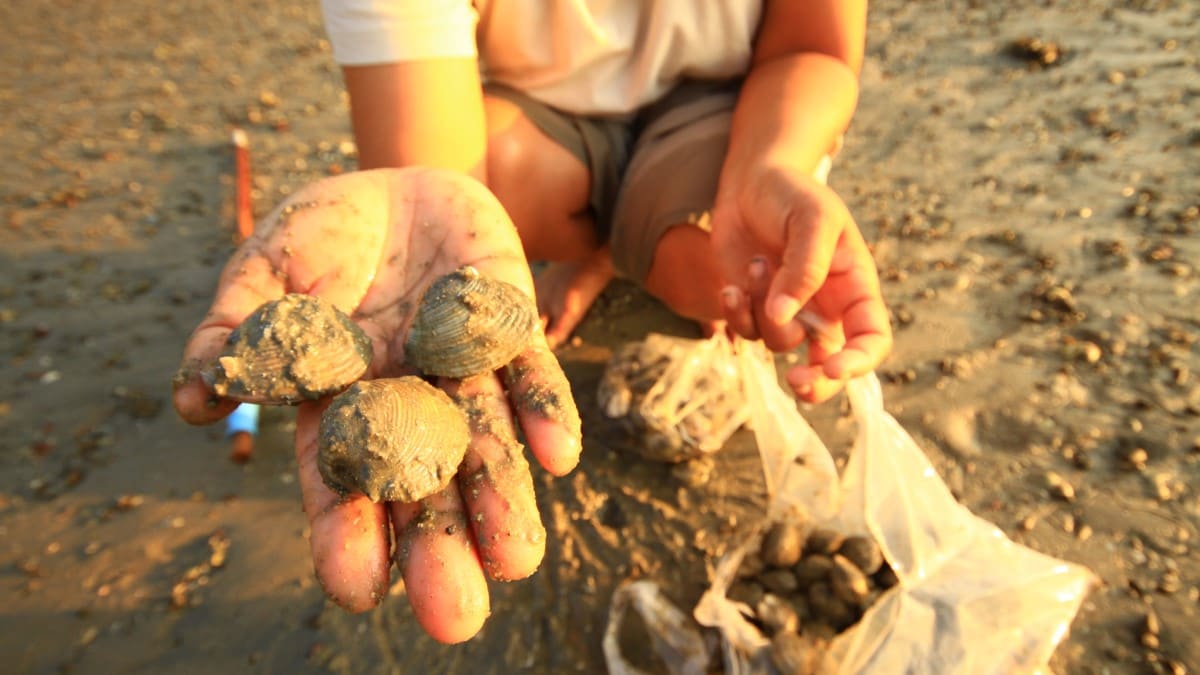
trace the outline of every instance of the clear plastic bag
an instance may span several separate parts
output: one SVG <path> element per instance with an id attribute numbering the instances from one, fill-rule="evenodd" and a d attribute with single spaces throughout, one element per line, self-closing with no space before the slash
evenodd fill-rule
<path id="1" fill-rule="evenodd" d="M 708 671 L 708 647 L 687 616 L 665 598 L 654 583 L 645 579 L 624 584 L 615 592 L 610 611 L 610 620 L 605 630 L 603 649 L 611 675 L 643 675 L 643 671 L 627 663 L 621 655 L 618 635 L 626 613 L 633 610 L 640 615 L 649 631 L 655 652 L 669 670 L 677 675 L 705 675 Z"/>
<path id="2" fill-rule="evenodd" d="M 626 433 L 637 440 L 629 447 L 650 460 L 676 462 L 700 457 L 720 449 L 732 434 L 748 419 L 749 413 L 731 342 L 722 334 L 707 340 L 690 339 L 651 333 L 644 340 L 624 345 L 608 362 L 598 388 L 598 400 L 606 416 L 620 422 Z"/>
<path id="3" fill-rule="evenodd" d="M 693 611 L 698 624 L 719 630 L 724 647 L 725 673 L 775 673 L 767 653 L 770 640 L 747 618 L 750 609 L 726 597 L 745 553 L 756 548 L 768 523 L 802 514 L 806 520 L 849 534 L 867 534 L 878 544 L 900 582 L 869 607 L 860 621 L 834 638 L 820 658 L 820 673 L 1034 673 L 1043 669 L 1096 579 L 1088 569 L 1035 552 L 1006 538 L 1000 530 L 957 503 L 919 447 L 883 407 L 880 385 L 873 373 L 846 383 L 857 426 L 857 437 L 843 474 L 839 479 L 827 449 L 799 413 L 791 396 L 780 387 L 773 361 L 760 344 L 735 343 L 740 378 L 744 383 L 766 478 L 770 506 L 762 527 L 715 564 L 710 586 Z"/>

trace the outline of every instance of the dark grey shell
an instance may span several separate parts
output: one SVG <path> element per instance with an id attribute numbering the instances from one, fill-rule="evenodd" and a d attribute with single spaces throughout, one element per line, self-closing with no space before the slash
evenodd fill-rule
<path id="1" fill-rule="evenodd" d="M 214 365 L 201 375 L 217 394 L 239 401 L 277 405 L 294 404 L 304 400 L 313 400 L 342 391 L 365 373 L 372 359 L 371 340 L 349 317 L 325 300 L 302 294 L 288 294 L 277 300 L 263 304 L 249 316 L 228 336 L 225 347 Z"/>
<path id="2" fill-rule="evenodd" d="M 772 662 L 782 675 L 815 675 L 819 670 L 821 656 L 827 649 L 824 641 L 792 631 L 781 631 L 773 637 L 769 650 Z"/>
<path id="3" fill-rule="evenodd" d="M 831 529 L 818 527 L 810 532 L 806 541 L 804 548 L 806 554 L 813 553 L 817 553 L 831 556 L 837 552 L 845 538 L 843 534 Z"/>
<path id="4" fill-rule="evenodd" d="M 513 285 L 481 275 L 475 268 L 467 266 L 439 278 L 426 290 L 409 331 L 405 346 L 406 362 L 428 375 L 462 378 L 495 370 L 507 364 L 527 347 L 534 333 L 538 319 L 536 307 L 529 296 Z"/>
<path id="5" fill-rule="evenodd" d="M 445 487 L 454 476 L 465 454 L 469 440 L 469 429 L 465 415 L 444 392 L 419 378 L 409 377 L 360 381 L 335 398 L 322 417 L 319 429 L 319 470 L 327 486 L 343 494 L 362 493 L 373 501 L 415 502 Z"/>
<path id="6" fill-rule="evenodd" d="M 880 547 L 874 540 L 866 536 L 856 535 L 845 538 L 837 552 L 851 562 L 866 575 L 871 575 L 875 573 L 882 567 L 884 560 Z"/>

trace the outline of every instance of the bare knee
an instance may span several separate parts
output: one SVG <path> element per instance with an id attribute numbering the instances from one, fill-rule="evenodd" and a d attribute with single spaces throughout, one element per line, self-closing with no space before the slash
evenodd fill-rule
<path id="1" fill-rule="evenodd" d="M 644 285 L 650 293 L 665 303 L 672 311 L 681 316 L 704 321 L 720 319 L 722 315 L 719 300 L 721 277 L 710 243 L 710 234 L 693 225 L 685 224 L 669 228 L 659 240 L 656 246 L 652 263 Z"/>
<path id="2" fill-rule="evenodd" d="M 488 185 L 514 221 L 529 258 L 541 260 L 573 260 L 583 258 L 599 245 L 587 214 L 590 179 L 587 169 L 580 160 L 537 128 L 514 103 L 489 96 L 485 101 L 488 124 L 487 174 Z"/>

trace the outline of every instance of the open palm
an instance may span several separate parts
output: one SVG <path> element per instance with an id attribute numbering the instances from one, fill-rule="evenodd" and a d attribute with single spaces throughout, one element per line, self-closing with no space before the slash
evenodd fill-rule
<path id="1" fill-rule="evenodd" d="M 408 597 L 422 626 L 436 639 L 454 643 L 475 635 L 490 611 L 486 579 L 513 580 L 533 574 L 543 557 L 546 536 L 536 506 L 531 475 L 515 430 L 519 424 L 539 464 L 557 476 L 574 468 L 580 452 L 579 418 L 566 379 L 540 332 L 527 350 L 499 373 L 439 383 L 465 407 L 472 422 L 472 443 L 454 481 L 439 493 L 413 504 L 375 504 L 362 495 L 340 496 L 324 485 L 317 469 L 317 428 L 327 400 L 299 405 L 295 441 L 305 511 L 311 523 L 314 567 L 329 597 L 351 612 L 376 606 L 387 593 L 393 556 L 405 580 Z M 222 273 L 212 307 L 189 340 L 173 400 L 182 418 L 198 425 L 220 419 L 236 406 L 236 402 L 216 399 L 195 374 L 219 353 L 229 332 L 261 304 L 289 293 L 304 293 L 325 298 L 354 319 L 372 339 L 374 356 L 366 378 L 389 377 L 413 372 L 404 362 L 404 339 L 421 295 L 433 279 L 468 263 L 489 276 L 509 282 L 533 296 L 533 284 L 517 233 L 500 204 L 483 185 L 457 173 L 412 167 L 361 172 L 321 180 L 298 192 L 277 208 L 235 254 Z"/>

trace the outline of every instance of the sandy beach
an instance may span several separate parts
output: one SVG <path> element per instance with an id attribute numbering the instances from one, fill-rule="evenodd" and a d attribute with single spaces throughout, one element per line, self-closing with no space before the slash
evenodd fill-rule
<path id="1" fill-rule="evenodd" d="M 535 468 L 538 499 L 549 536 L 546 561 L 530 580 L 492 586 L 492 618 L 477 637 L 461 646 L 440 646 L 421 632 L 398 585 L 378 610 L 351 616 L 326 601 L 313 575 L 292 450 L 290 410 L 267 409 L 252 462 L 233 464 L 222 427 L 190 428 L 170 408 L 170 383 L 188 333 L 206 311 L 221 265 L 234 249 L 233 127 L 249 133 L 258 215 L 313 179 L 355 168 L 346 100 L 315 2 L 35 2 L 0 6 L 8 36 L 0 45 L 0 226 L 0 664 L 11 673 L 421 673 L 604 672 L 600 640 L 614 589 L 628 578 L 654 579 L 680 608 L 691 608 L 707 584 L 706 567 L 763 508 L 762 474 L 749 433 L 740 431 L 719 455 L 711 479 L 690 485 L 668 466 L 638 459 L 596 404 L 596 383 L 613 350 L 652 331 L 694 336 L 696 330 L 627 282 L 610 286 L 560 356 L 584 417 L 584 459 L 572 474 L 558 480 Z M 859 109 L 831 177 L 873 246 L 896 333 L 895 349 L 880 369 L 886 407 L 915 438 L 959 500 L 1022 545 L 1091 568 L 1099 579 L 1049 664 L 1058 673 L 1200 673 L 1200 411 L 1200 239 L 1200 4 L 1188 0 L 879 2 L 872 3 Z M 840 457 L 853 437 L 845 399 L 801 409 Z"/>

